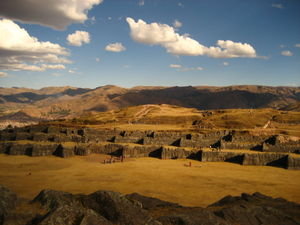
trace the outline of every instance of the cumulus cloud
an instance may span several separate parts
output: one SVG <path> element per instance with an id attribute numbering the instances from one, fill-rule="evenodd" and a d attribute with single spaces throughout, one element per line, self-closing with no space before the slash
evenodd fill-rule
<path id="1" fill-rule="evenodd" d="M 0 70 L 0 77 L 7 77 L 9 75 L 5 72 L 1 72 Z"/>
<path id="2" fill-rule="evenodd" d="M 230 64 L 227 62 L 223 62 L 224 67 L 225 66 L 228 66 Z"/>
<path id="3" fill-rule="evenodd" d="M 173 26 L 176 28 L 178 28 L 182 27 L 182 23 L 180 21 L 176 20 L 173 22 Z"/>
<path id="4" fill-rule="evenodd" d="M 37 0 L 0 0 L 0 16 L 10 19 L 15 20 L 26 23 L 38 24 L 54 28 L 60 30 L 65 29 L 69 25 L 73 23 L 82 23 L 88 19 L 87 12 L 95 5 L 99 4 L 104 0 L 49 0 L 45 1 Z"/>
<path id="5" fill-rule="evenodd" d="M 234 42 L 230 40 L 218 40 L 216 44 L 218 46 L 207 47 L 201 44 L 187 35 L 181 35 L 176 32 L 174 28 L 166 24 L 153 23 L 149 24 L 142 20 L 135 21 L 135 20 L 131 18 L 127 18 L 126 20 L 129 25 L 130 29 L 130 34 L 133 40 L 140 43 L 154 45 L 160 45 L 165 48 L 167 52 L 176 55 L 200 56 L 204 55 L 215 58 L 231 58 L 244 57 L 253 58 L 257 57 L 255 49 L 251 45 L 246 43 Z"/>
<path id="6" fill-rule="evenodd" d="M 284 8 L 282 4 L 277 4 L 273 3 L 272 6 L 272 7 L 280 9 L 283 9 Z"/>
<path id="7" fill-rule="evenodd" d="M 85 31 L 81 31 L 77 30 L 75 33 L 71 34 L 70 33 L 67 37 L 67 40 L 69 45 L 77 46 L 81 46 L 82 44 L 86 43 L 86 44 L 90 42 L 90 37 L 89 33 Z"/>
<path id="8" fill-rule="evenodd" d="M 281 55 L 286 56 L 293 56 L 293 53 L 291 51 L 285 50 L 286 51 L 282 51 L 281 54 Z"/>
<path id="9" fill-rule="evenodd" d="M 30 36 L 28 32 L 12 21 L 5 19 L 0 19 L 0 70 L 16 70 L 43 71 L 47 69 L 64 69 L 64 65 L 61 64 L 72 63 L 67 59 L 63 56 L 69 55 L 68 51 L 63 47 L 57 44 L 49 42 L 40 42 L 37 38 Z"/>
<path id="10" fill-rule="evenodd" d="M 120 43 L 116 42 L 118 43 L 113 43 L 106 46 L 105 49 L 106 51 L 117 52 L 121 52 L 126 50 L 126 48 L 121 44 L 123 43 Z"/>

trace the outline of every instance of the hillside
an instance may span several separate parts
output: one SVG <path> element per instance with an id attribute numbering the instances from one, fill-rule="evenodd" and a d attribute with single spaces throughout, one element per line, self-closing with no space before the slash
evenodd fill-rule
<path id="1" fill-rule="evenodd" d="M 124 107 L 148 104 L 167 104 L 190 108 L 194 108 L 203 110 L 222 109 L 248 109 L 269 108 L 299 111 L 300 91 L 300 87 L 283 87 L 251 86 L 247 85 L 243 86 L 213 87 L 204 86 L 170 87 L 146 87 L 140 86 L 127 89 L 111 85 L 107 85 L 93 89 L 69 87 L 51 87 L 43 88 L 38 90 L 22 88 L 0 88 L 0 116 L 5 116 L 9 121 L 9 117 L 19 111 L 25 112 L 29 116 L 49 120 L 53 119 L 72 118 L 87 112 L 102 112 L 119 109 Z"/>

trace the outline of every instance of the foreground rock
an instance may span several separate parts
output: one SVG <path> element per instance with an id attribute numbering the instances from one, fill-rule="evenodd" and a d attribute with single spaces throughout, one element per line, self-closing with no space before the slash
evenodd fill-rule
<path id="1" fill-rule="evenodd" d="M 138 194 L 122 195 L 120 193 L 108 191 L 98 191 L 89 195 L 83 195 L 79 194 L 75 195 L 65 192 L 50 190 L 44 190 L 36 197 L 32 201 L 28 201 L 18 198 L 13 192 L 0 185 L 0 225 L 16 224 L 25 225 L 133 225 L 228 225 L 232 224 L 247 225 L 257 225 L 266 224 L 279 225 L 283 224 L 288 225 L 293 225 L 300 224 L 300 205 L 295 203 L 289 202 L 283 199 L 276 199 L 257 193 L 251 195 L 243 194 L 239 197 L 228 196 L 213 204 L 206 208 L 194 207 L 187 207 L 153 198 L 142 196 Z"/>

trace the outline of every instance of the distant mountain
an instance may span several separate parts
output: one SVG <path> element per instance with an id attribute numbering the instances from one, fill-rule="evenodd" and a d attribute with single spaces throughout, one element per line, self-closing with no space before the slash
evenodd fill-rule
<path id="1" fill-rule="evenodd" d="M 203 86 L 167 87 L 138 86 L 129 89 L 111 85 L 107 85 L 92 89 L 71 87 L 67 86 L 63 87 L 48 87 L 37 90 L 25 88 L 0 88 L 0 116 L 13 114 L 21 110 L 31 117 L 47 119 L 72 118 L 87 112 L 101 112 L 130 106 L 134 106 L 148 104 L 169 104 L 184 107 L 208 110 L 210 109 L 249 108 L 270 108 L 288 110 L 299 111 L 300 97 L 300 87 L 275 87 L 265 86 L 247 85 L 220 87 Z"/>

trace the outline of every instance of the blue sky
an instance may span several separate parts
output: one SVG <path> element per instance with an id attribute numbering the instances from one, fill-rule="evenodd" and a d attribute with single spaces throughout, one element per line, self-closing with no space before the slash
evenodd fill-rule
<path id="1" fill-rule="evenodd" d="M 112 84 L 124 87 L 131 87 L 139 85 L 162 86 L 212 85 L 216 86 L 248 84 L 279 86 L 300 86 L 300 0 L 253 0 L 249 1 L 233 0 L 112 0 L 86 0 L 87 5 L 82 5 L 79 0 L 73 2 L 73 9 L 67 0 L 51 0 L 48 6 L 26 0 L 3 0 L 0 4 L 0 83 L 2 87 L 22 87 L 39 88 L 47 86 L 61 86 L 94 87 Z M 65 10 L 56 12 L 54 8 L 55 4 L 59 5 L 65 1 Z M 73 41 L 68 41 L 67 36 L 75 33 Z M 59 57 L 54 62 L 49 59 L 49 55 Z M 20 15 L 18 7 L 25 13 Z M 125 19 L 131 17 L 132 23 Z M 83 32 L 81 37 L 76 31 Z M 30 38 L 24 36 L 25 31 Z M 32 4 L 26 8 L 25 4 Z M 71 11 L 75 8 L 76 12 Z"/>

